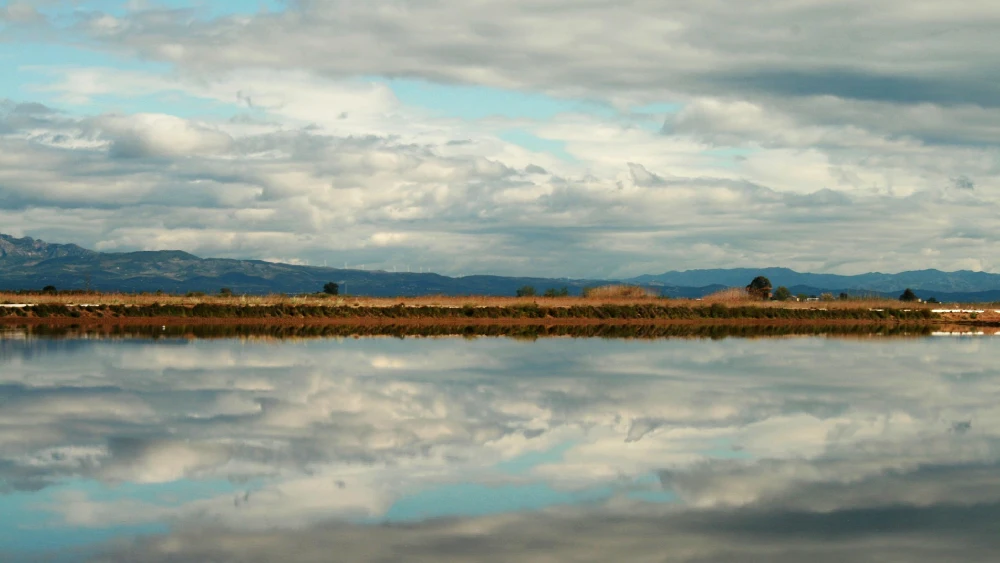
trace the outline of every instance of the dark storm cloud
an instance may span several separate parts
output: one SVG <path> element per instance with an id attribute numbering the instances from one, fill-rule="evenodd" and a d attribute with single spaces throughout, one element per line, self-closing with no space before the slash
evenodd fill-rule
<path id="1" fill-rule="evenodd" d="M 717 84 L 721 91 L 742 92 L 746 91 L 763 93 L 777 97 L 797 97 L 832 96 L 844 99 L 909 104 L 929 103 L 941 105 L 973 105 L 992 108 L 1000 107 L 1000 88 L 995 81 L 976 76 L 967 79 L 953 80 L 879 74 L 847 69 L 837 70 L 810 69 L 777 71 L 763 70 L 751 73 L 736 72 L 705 76 L 706 82 Z"/>
<path id="2" fill-rule="evenodd" d="M 662 514 L 621 514 L 598 509 L 567 514 L 535 514 L 462 520 L 446 520 L 410 525 L 384 526 L 359 526 L 333 524 L 298 530 L 245 533 L 225 529 L 184 527 L 172 535 L 139 540 L 94 558 L 96 562 L 143 561 L 185 563 L 189 561 L 252 562 L 280 559 L 293 562 L 321 561 L 335 551 L 340 562 L 393 561 L 497 562 L 515 560 L 528 562 L 559 561 L 599 562 L 644 560 L 710 563 L 758 561 L 797 563 L 804 560 L 828 563 L 847 561 L 874 562 L 896 559 L 927 563 L 956 558 L 972 562 L 991 562 L 999 546 L 997 522 L 1000 517 L 1000 504 L 986 504 L 974 506 L 887 507 L 829 512 L 823 514 L 761 510 L 721 511 L 679 511 Z"/>

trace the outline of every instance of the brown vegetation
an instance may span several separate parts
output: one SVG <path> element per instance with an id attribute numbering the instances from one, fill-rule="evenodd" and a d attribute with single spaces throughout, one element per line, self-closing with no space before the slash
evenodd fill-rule
<path id="1" fill-rule="evenodd" d="M 983 321 L 1000 319 L 993 309 L 1000 307 L 968 304 L 955 305 L 916 303 L 902 303 L 898 300 L 872 297 L 812 302 L 798 301 L 760 301 L 750 296 L 744 288 L 732 288 L 709 295 L 702 299 L 668 299 L 659 297 L 645 289 L 636 286 L 616 285 L 590 289 L 584 297 L 548 297 L 442 296 L 407 297 L 363 297 L 318 295 L 300 296 L 272 295 L 261 296 L 219 295 L 196 296 L 112 293 L 38 294 L 0 293 L 0 304 L 55 305 L 97 305 L 137 307 L 172 306 L 194 307 L 200 305 L 231 307 L 345 307 L 366 309 L 395 307 L 460 309 L 467 308 L 522 308 L 528 306 L 547 308 L 566 308 L 616 306 L 651 306 L 675 308 L 695 308 L 717 305 L 734 308 L 803 309 L 819 311 L 849 309 L 858 310 L 879 309 L 892 310 L 896 309 L 919 310 L 939 308 L 972 309 L 987 309 L 986 313 L 978 316 L 978 320 Z M 965 320 L 966 315 L 946 315 L 948 319 Z"/>
<path id="2" fill-rule="evenodd" d="M 814 336 L 863 339 L 874 337 L 924 337 L 939 329 L 925 324 L 886 324 L 820 323 L 670 323 L 549 323 L 525 322 L 496 324 L 476 323 L 284 323 L 236 323 L 228 322 L 202 323 L 194 324 L 94 324 L 28 323 L 15 328 L 0 329 L 0 338 L 7 334 L 53 338 L 99 337 L 110 338 L 237 338 L 251 340 L 292 340 L 339 337 L 386 337 L 401 338 L 424 337 L 507 337 L 530 340 L 556 337 L 626 339 L 706 338 L 717 339 L 736 337 L 740 338 Z M 956 333 L 968 333 L 970 327 L 952 327 Z"/>
<path id="3" fill-rule="evenodd" d="M 583 293 L 583 298 L 591 300 L 632 300 L 636 299 L 645 300 L 658 298 L 660 295 L 650 290 L 642 287 L 631 285 L 607 285 L 590 288 L 586 288 Z"/>

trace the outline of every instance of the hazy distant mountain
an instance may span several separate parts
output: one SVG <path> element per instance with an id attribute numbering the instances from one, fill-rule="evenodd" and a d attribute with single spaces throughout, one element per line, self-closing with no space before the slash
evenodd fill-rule
<path id="1" fill-rule="evenodd" d="M 431 273 L 396 273 L 301 266 L 252 260 L 205 259 L 180 251 L 153 251 L 122 253 L 103 253 L 87 250 L 75 245 L 52 244 L 33 239 L 0 235 L 0 289 L 37 289 L 50 284 L 61 289 L 92 289 L 110 291 L 216 292 L 224 286 L 238 293 L 294 293 L 317 292 L 328 282 L 346 283 L 343 289 L 352 294 L 383 296 L 409 296 L 439 294 L 513 295 L 520 286 L 533 285 L 541 292 L 548 288 L 567 287 L 576 295 L 585 287 L 598 282 L 583 280 L 481 276 L 454 278 Z"/>
<path id="2" fill-rule="evenodd" d="M 694 270 L 639 276 L 630 280 L 638 283 L 655 285 L 660 284 L 671 286 L 703 286 L 711 284 L 719 284 L 730 287 L 744 286 L 757 275 L 767 276 L 774 286 L 803 286 L 859 292 L 865 291 L 895 293 L 908 287 L 917 290 L 950 293 L 986 292 L 1000 289 L 1000 275 L 968 271 L 946 272 L 931 269 L 905 272 L 895 274 L 869 273 L 851 276 L 824 274 L 801 273 L 785 268 L 765 268 L 757 269 L 742 268 L 730 269 Z"/>
<path id="3" fill-rule="evenodd" d="M 85 289 L 136 292 L 161 290 L 174 293 L 193 291 L 216 292 L 225 286 L 238 293 L 302 293 L 319 291 L 326 282 L 345 283 L 343 291 L 350 294 L 379 296 L 456 295 L 513 295 L 521 286 L 532 285 L 541 293 L 545 289 L 567 287 L 572 294 L 579 294 L 584 287 L 612 283 L 606 280 L 532 278 L 476 275 L 456 278 L 430 273 L 397 273 L 302 266 L 251 260 L 201 258 L 182 251 L 152 251 L 121 253 L 103 253 L 85 249 L 73 244 L 53 244 L 30 238 L 17 238 L 0 234 L 0 289 L 38 289 L 50 284 L 62 289 Z M 875 293 L 893 298 L 909 286 L 922 298 L 936 297 L 943 301 L 1000 301 L 1000 275 L 966 271 L 946 272 L 927 270 L 890 274 L 872 273 L 853 276 L 800 273 L 784 268 L 744 269 L 697 270 L 640 276 L 625 281 L 655 288 L 669 297 L 701 297 L 727 287 L 743 287 L 756 275 L 766 275 L 775 286 L 785 285 L 795 293 L 818 295 L 824 292 L 862 294 Z"/>

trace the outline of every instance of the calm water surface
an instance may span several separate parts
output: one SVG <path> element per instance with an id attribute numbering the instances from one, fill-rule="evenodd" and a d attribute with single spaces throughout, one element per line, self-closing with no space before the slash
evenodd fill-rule
<path id="1" fill-rule="evenodd" d="M 503 338 L 240 340 L 38 338 L 14 331 L 0 334 L 0 561 L 595 561 L 894 561 L 998 561 L 1000 548 L 1000 338 L 849 339 L 807 338 L 643 341 L 557 338 L 522 341 Z"/>

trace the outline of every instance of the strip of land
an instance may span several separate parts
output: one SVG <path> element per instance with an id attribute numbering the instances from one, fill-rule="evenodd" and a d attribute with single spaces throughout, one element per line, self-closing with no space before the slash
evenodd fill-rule
<path id="1" fill-rule="evenodd" d="M 933 327 L 925 324 L 821 324 L 815 323 L 785 324 L 729 323 L 712 322 L 676 324 L 651 323 L 585 324 L 422 324 L 254 324 L 212 323 L 178 324 L 157 326 L 146 324 L 99 324 L 33 323 L 17 326 L 0 327 L 0 340 L 37 337 L 52 338 L 135 338 L 158 339 L 168 338 L 191 339 L 234 338 L 253 340 L 272 340 L 363 337 L 420 338 L 459 337 L 467 338 L 500 337 L 528 340 L 543 338 L 595 338 L 644 340 L 679 339 L 766 338 L 808 336 L 857 339 L 884 338 L 910 338 L 936 336 L 985 336 L 995 332 L 972 327 L 950 326 Z"/>
<path id="2" fill-rule="evenodd" d="M 783 302 L 746 299 L 710 300 L 671 300 L 652 297 L 595 299 L 574 297 L 550 298 L 442 297 L 384 299 L 331 296 L 263 296 L 175 296 L 104 294 L 0 294 L 0 324 L 66 323 L 170 326 L 189 323 L 230 324 L 430 325 L 493 325 L 680 324 L 742 323 L 747 324 L 957 324 L 987 325 L 1000 323 L 1000 310 L 989 306 L 947 306 L 884 300 L 852 300 L 821 302 Z"/>

